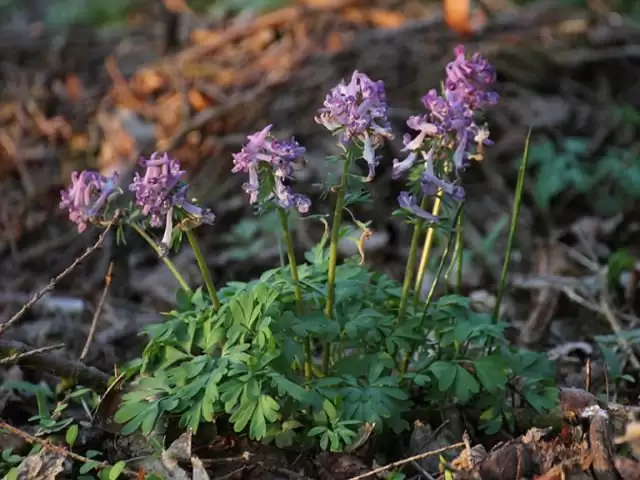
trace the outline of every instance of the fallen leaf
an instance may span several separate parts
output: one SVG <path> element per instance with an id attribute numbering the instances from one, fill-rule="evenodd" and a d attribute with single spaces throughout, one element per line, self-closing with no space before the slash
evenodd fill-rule
<path id="1" fill-rule="evenodd" d="M 460 34 L 466 35 L 471 33 L 470 16 L 470 0 L 443 0 L 444 18 L 447 25 L 455 31 Z"/>

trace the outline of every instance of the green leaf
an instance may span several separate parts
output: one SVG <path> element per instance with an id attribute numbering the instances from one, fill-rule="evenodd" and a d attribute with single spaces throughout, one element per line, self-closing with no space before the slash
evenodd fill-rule
<path id="1" fill-rule="evenodd" d="M 557 405 L 559 393 L 558 388 L 551 386 L 534 390 L 532 389 L 523 389 L 522 393 L 527 401 L 538 413 L 552 408 Z"/>
<path id="2" fill-rule="evenodd" d="M 19 476 L 20 471 L 20 467 L 14 467 L 9 470 L 9 471 L 5 476 L 3 480 L 17 480 Z"/>
<path id="3" fill-rule="evenodd" d="M 94 461 L 90 461 L 85 463 L 80 467 L 79 472 L 81 474 L 85 474 L 95 469 L 99 466 L 99 463 Z"/>
<path id="4" fill-rule="evenodd" d="M 309 430 L 308 434 L 307 435 L 311 437 L 311 436 L 315 436 L 320 435 L 326 432 L 329 429 L 325 426 L 316 426 Z"/>
<path id="5" fill-rule="evenodd" d="M 428 370 L 434 375 L 438 382 L 438 389 L 442 392 L 448 391 L 455 383 L 458 370 L 458 365 L 450 362 L 442 361 L 437 361 L 432 363 Z"/>
<path id="6" fill-rule="evenodd" d="M 338 415 L 336 410 L 333 404 L 327 399 L 325 399 L 323 403 L 323 410 L 327 416 L 328 420 L 331 422 L 337 419 Z"/>
<path id="7" fill-rule="evenodd" d="M 77 438 L 78 432 L 78 425 L 76 424 L 72 424 L 68 429 L 65 436 L 65 442 L 70 446 L 68 447 L 73 447 Z"/>
<path id="8" fill-rule="evenodd" d="M 266 436 L 266 422 L 273 423 L 278 419 L 278 412 L 280 407 L 276 401 L 271 397 L 265 394 L 261 395 L 254 412 L 250 427 L 249 434 L 252 439 L 260 440 Z"/>
<path id="9" fill-rule="evenodd" d="M 111 467 L 109 472 L 108 479 L 109 480 L 116 480 L 120 475 L 125 468 L 127 464 L 123 461 L 119 461 Z"/>
<path id="10" fill-rule="evenodd" d="M 466 403 L 476 394 L 480 391 L 480 386 L 478 382 L 467 370 L 460 366 L 457 366 L 457 372 L 455 376 L 455 385 L 454 389 L 455 395 L 461 403 Z"/>
<path id="11" fill-rule="evenodd" d="M 23 458 L 22 456 L 18 455 L 12 453 L 12 448 L 8 448 L 2 451 L 2 460 L 7 463 L 10 464 L 16 464 L 21 462 Z"/>
<path id="12" fill-rule="evenodd" d="M 490 393 L 494 393 L 505 390 L 508 378 L 505 364 L 502 358 L 499 354 L 495 354 L 487 356 L 481 357 L 474 362 L 477 377 L 484 388 Z"/>

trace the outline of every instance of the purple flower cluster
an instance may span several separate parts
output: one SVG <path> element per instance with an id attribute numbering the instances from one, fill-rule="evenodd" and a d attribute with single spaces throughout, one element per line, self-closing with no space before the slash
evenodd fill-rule
<path id="1" fill-rule="evenodd" d="M 249 174 L 249 181 L 243 184 L 244 191 L 249 195 L 250 203 L 254 204 L 259 201 L 260 185 L 260 171 L 262 165 L 270 167 L 275 187 L 267 199 L 274 199 L 280 207 L 289 210 L 294 207 L 301 213 L 306 213 L 310 210 L 311 202 L 309 198 L 301 194 L 294 193 L 287 183 L 293 178 L 294 163 L 306 150 L 293 139 L 289 141 L 283 141 L 273 138 L 270 133 L 272 125 L 267 125 L 264 129 L 247 137 L 248 141 L 239 152 L 233 155 L 233 173 L 244 172 Z"/>
<path id="2" fill-rule="evenodd" d="M 149 217 L 151 226 L 160 227 L 164 221 L 165 229 L 162 243 L 169 246 L 173 229 L 173 212 L 175 208 L 181 209 L 200 223 L 213 223 L 215 215 L 207 209 L 203 209 L 188 201 L 186 195 L 188 185 L 182 180 L 185 174 L 177 160 L 169 158 L 167 154 L 153 153 L 149 159 L 140 158 L 140 165 L 146 168 L 144 175 L 136 173 L 132 182 L 129 186 L 129 190 L 135 192 L 136 203 L 141 209 L 142 216 Z M 117 186 L 118 173 L 108 178 L 92 171 L 73 172 L 71 186 L 61 192 L 60 208 L 68 209 L 70 219 L 78 225 L 79 232 L 84 231 L 90 221 L 94 220 L 112 197 L 123 192 Z"/>
<path id="3" fill-rule="evenodd" d="M 397 178 L 412 167 L 419 157 L 425 160 L 441 148 L 453 151 L 453 160 L 456 170 L 462 170 L 467 166 L 468 160 L 474 158 L 473 145 L 490 145 L 488 129 L 486 125 L 478 125 L 474 120 L 477 111 L 497 103 L 499 98 L 496 92 L 491 89 L 496 79 L 495 71 L 485 58 L 476 52 L 468 59 L 463 46 L 458 46 L 455 50 L 456 59 L 447 65 L 443 96 L 439 95 L 435 89 L 430 90 L 421 100 L 428 111 L 427 114 L 410 117 L 406 124 L 418 133 L 414 138 L 406 134 L 404 138 L 405 151 L 410 152 L 404 161 L 395 160 L 392 175 Z"/>
<path id="4" fill-rule="evenodd" d="M 453 184 L 434 174 L 434 158 L 451 153 L 455 171 L 461 171 L 467 166 L 470 159 L 479 158 L 474 152 L 474 146 L 490 145 L 488 126 L 476 124 L 475 118 L 477 112 L 498 102 L 499 98 L 497 94 L 492 88 L 496 80 L 495 70 L 483 56 L 476 52 L 468 59 L 464 47 L 459 45 L 455 50 L 455 59 L 447 65 L 443 94 L 439 95 L 433 88 L 421 99 L 427 110 L 427 114 L 411 116 L 406 124 L 418 133 L 414 136 L 404 135 L 404 151 L 410 152 L 403 161 L 394 160 L 392 174 L 395 179 L 413 167 L 418 160 L 424 161 L 425 168 L 420 182 L 424 195 L 434 195 L 439 189 L 458 202 L 464 199 L 464 191 L 462 187 Z M 404 191 L 398 199 L 400 206 L 428 220 L 434 220 L 425 216 L 426 212 L 416 213 L 415 209 L 419 208 L 415 202 L 411 203 L 409 194 Z"/>
<path id="5" fill-rule="evenodd" d="M 173 228 L 173 208 L 180 208 L 200 223 L 212 224 L 215 219 L 215 215 L 207 209 L 203 209 L 188 201 L 186 195 L 188 184 L 182 180 L 187 171 L 181 170 L 179 160 L 171 159 L 166 153 L 162 155 L 156 152 L 152 154 L 149 159 L 141 158 L 139 164 L 146 169 L 143 175 L 136 173 L 132 182 L 129 186 L 129 190 L 135 193 L 136 204 L 140 207 L 143 215 L 150 218 L 150 226 L 155 227 L 160 227 L 164 219 L 165 229 L 162 244 L 169 245 Z"/>
<path id="6" fill-rule="evenodd" d="M 102 176 L 99 172 L 93 171 L 84 171 L 80 172 L 74 171 L 71 178 L 71 185 L 66 189 L 61 191 L 61 200 L 58 207 L 69 210 L 69 219 L 73 222 L 77 224 L 78 231 L 81 233 L 86 230 L 88 224 L 96 219 L 106 206 L 109 200 L 121 193 L 117 185 L 118 176 L 117 173 L 109 177 Z"/>
<path id="7" fill-rule="evenodd" d="M 368 181 L 373 179 L 377 162 L 375 151 L 385 139 L 393 138 L 390 124 L 387 117 L 388 109 L 384 87 L 384 83 L 380 81 L 374 82 L 365 74 L 355 71 L 349 83 L 342 82 L 332 89 L 326 97 L 322 108 L 319 109 L 315 121 L 334 133 L 339 134 L 340 141 L 345 147 L 350 145 L 355 139 L 363 143 L 363 156 L 369 167 Z"/>

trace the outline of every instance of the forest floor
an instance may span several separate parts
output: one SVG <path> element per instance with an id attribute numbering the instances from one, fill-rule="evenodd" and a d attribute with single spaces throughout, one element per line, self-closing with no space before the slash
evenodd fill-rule
<path id="1" fill-rule="evenodd" d="M 231 156 L 251 133 L 272 122 L 283 135 L 295 135 L 308 149 L 308 159 L 317 166 L 305 181 L 310 186 L 323 171 L 322 157 L 333 152 L 330 140 L 319 139 L 313 116 L 327 90 L 356 68 L 385 81 L 396 131 L 406 130 L 403 118 L 420 110 L 420 96 L 437 84 L 457 42 L 481 51 L 498 68 L 500 104 L 487 114 L 495 144 L 487 148 L 485 160 L 468 171 L 462 291 L 489 310 L 494 305 L 507 238 L 517 172 L 528 129 L 533 128 L 528 176 L 502 315 L 510 325 L 507 335 L 514 345 L 545 352 L 557 363 L 562 433 L 551 439 L 543 428 L 533 428 L 516 437 L 485 438 L 481 460 L 471 458 L 479 452 L 469 444 L 457 460 L 457 478 L 532 478 L 601 478 L 640 479 L 640 425 L 636 419 L 640 390 L 640 299 L 637 295 L 640 277 L 640 25 L 634 19 L 608 10 L 604 1 L 584 8 L 544 4 L 507 8 L 474 17 L 474 33 L 463 38 L 443 25 L 439 6 L 423 2 L 381 0 L 376 2 L 314 1 L 311 8 L 285 7 L 265 13 L 246 12 L 216 18 L 183 10 L 172 17 L 162 9 L 130 18 L 126 26 L 49 28 L 36 19 L 0 24 L 0 322 L 13 317 L 38 291 L 42 293 L 9 329 L 0 329 L 0 355 L 0 379 L 17 387 L 0 389 L 0 420 L 18 429 L 0 432 L 0 451 L 24 454 L 27 443 L 45 443 L 44 451 L 56 451 L 27 419 L 41 413 L 39 396 L 24 385 L 60 385 L 41 368 L 44 361 L 87 370 L 88 377 L 111 375 L 115 366 L 138 357 L 145 343 L 136 333 L 174 306 L 176 282 L 151 250 L 134 242 L 118 252 L 109 238 L 63 277 L 51 282 L 97 241 L 98 229 L 79 235 L 57 203 L 73 169 L 93 168 L 130 179 L 140 155 L 169 150 L 188 168 L 197 198 L 215 211 L 219 221 L 202 238 L 207 261 L 219 283 L 248 280 L 281 261 L 272 219 L 252 217 L 237 178 L 230 174 Z M 408 478 L 434 478 L 421 454 L 457 443 L 444 427 L 417 423 L 400 449 L 379 440 L 348 454 L 291 454 L 231 436 L 188 440 L 183 436 L 159 459 L 168 478 L 189 478 L 177 462 L 199 457 L 211 478 L 354 478 L 399 459 L 403 463 L 382 471 L 403 469 Z M 401 137 L 389 145 L 373 186 L 373 205 L 357 212 L 372 222 L 373 236 L 367 245 L 367 264 L 399 280 L 404 270 L 410 230 L 391 214 L 400 184 L 391 179 L 391 160 L 400 156 Z M 109 452 L 112 461 L 137 452 L 109 428 L 113 412 L 102 406 L 99 416 L 100 427 L 86 443 Z M 297 225 L 296 237 L 302 253 L 322 236 L 322 226 Z M 191 252 L 181 251 L 174 259 L 192 285 L 200 280 Z M 21 478 L 45 478 L 63 463 L 44 457 Z M 342 245 L 343 255 L 358 253 L 348 244 Z M 96 310 L 100 313 L 95 330 L 90 332 Z"/>

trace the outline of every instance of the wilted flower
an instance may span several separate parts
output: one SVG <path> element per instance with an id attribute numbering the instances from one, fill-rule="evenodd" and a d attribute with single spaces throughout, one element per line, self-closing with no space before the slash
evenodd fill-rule
<path id="1" fill-rule="evenodd" d="M 267 125 L 264 129 L 247 137 L 249 141 L 240 152 L 233 154 L 233 164 L 232 173 L 244 172 L 249 174 L 249 181 L 243 184 L 243 188 L 250 198 L 250 203 L 254 204 L 259 200 L 260 178 L 260 170 L 261 162 L 270 166 L 274 182 L 274 188 L 269 198 L 274 198 L 280 207 L 287 209 L 295 208 L 301 213 L 308 213 L 311 203 L 309 198 L 301 194 L 294 193 L 287 183 L 293 177 L 294 164 L 297 160 L 306 150 L 293 139 L 289 141 L 283 141 L 271 137 L 270 132 L 272 125 Z"/>
<path id="2" fill-rule="evenodd" d="M 399 205 L 402 209 L 406 210 L 423 219 L 434 223 L 439 221 L 438 217 L 426 211 L 419 206 L 414 196 L 409 193 L 403 190 L 398 196 L 397 200 Z"/>
<path id="3" fill-rule="evenodd" d="M 315 121 L 340 136 L 340 142 L 345 146 L 349 146 L 355 139 L 363 143 L 363 156 L 369 167 L 368 181 L 374 178 L 377 161 L 375 149 L 380 146 L 385 139 L 393 138 L 390 124 L 387 117 L 387 104 L 383 81 L 374 82 L 366 74 L 354 71 L 349 83 L 342 82 L 332 89 L 326 97 L 322 107 L 318 111 Z"/>
<path id="4" fill-rule="evenodd" d="M 109 177 L 102 176 L 99 172 L 86 170 L 81 172 L 75 171 L 72 173 L 71 184 L 66 190 L 61 190 L 61 201 L 59 205 L 61 209 L 68 209 L 69 213 L 69 219 L 77 225 L 79 233 L 87 229 L 88 223 L 92 221 L 98 216 L 109 200 L 122 192 L 117 186 L 118 173 L 115 173 Z"/>
<path id="5" fill-rule="evenodd" d="M 186 197 L 188 186 L 183 180 L 186 171 L 180 169 L 180 164 L 178 160 L 170 158 L 166 153 L 162 155 L 156 152 L 148 159 L 141 158 L 139 164 L 147 169 L 143 176 L 137 173 L 128 188 L 135 193 L 137 205 L 141 207 L 142 215 L 150 217 L 150 224 L 154 227 L 160 227 L 164 219 L 165 229 L 163 243 L 168 246 L 173 228 L 173 220 L 172 216 L 174 208 L 180 208 L 202 223 L 213 223 L 215 215 L 207 209 L 203 209 L 188 201 Z"/>

